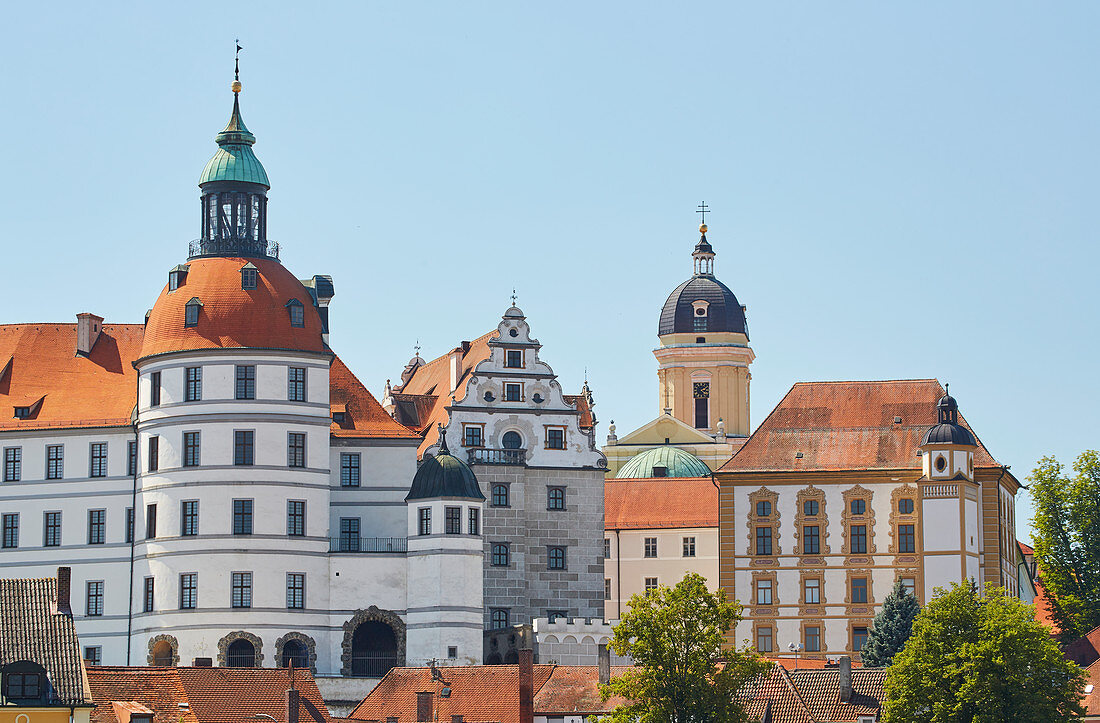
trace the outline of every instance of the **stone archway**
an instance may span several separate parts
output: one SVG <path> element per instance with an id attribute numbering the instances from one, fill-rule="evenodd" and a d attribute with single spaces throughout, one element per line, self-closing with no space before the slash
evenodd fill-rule
<path id="1" fill-rule="evenodd" d="M 159 634 L 150 638 L 148 642 L 147 666 L 176 666 L 180 662 L 178 640 L 172 635 L 164 634 Z"/>
<path id="2" fill-rule="evenodd" d="M 290 632 L 277 639 L 275 645 L 275 662 L 277 667 L 287 667 L 284 663 L 284 653 L 288 642 L 292 644 L 297 643 L 303 645 L 308 657 L 308 668 L 312 673 L 316 673 L 316 661 L 317 657 L 315 640 L 307 635 L 297 632 Z"/>
<path id="3" fill-rule="evenodd" d="M 218 645 L 217 665 L 222 668 L 227 666 L 229 646 L 236 641 L 243 640 L 251 643 L 254 650 L 254 667 L 262 667 L 263 660 L 262 647 L 262 639 L 254 634 L 244 631 L 235 631 L 227 634 L 219 640 Z"/>
<path id="4" fill-rule="evenodd" d="M 381 632 L 385 632 L 376 626 L 386 626 L 392 634 L 394 648 L 393 652 L 394 666 L 401 667 L 405 665 L 406 649 L 406 626 L 397 613 L 372 605 L 367 609 L 358 611 L 347 621 L 343 624 L 344 634 L 341 659 L 342 665 L 341 673 L 346 677 L 355 677 L 353 656 L 355 652 L 356 636 L 362 626 L 371 625 Z"/>

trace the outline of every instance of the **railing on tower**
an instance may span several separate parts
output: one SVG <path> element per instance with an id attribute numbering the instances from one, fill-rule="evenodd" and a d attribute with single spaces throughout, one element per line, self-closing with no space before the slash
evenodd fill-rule
<path id="1" fill-rule="evenodd" d="M 397 666 L 398 660 L 396 652 L 357 652 L 351 654 L 351 672 L 353 677 L 360 677 L 381 678 L 392 668 Z"/>
<path id="2" fill-rule="evenodd" d="M 504 465 L 525 465 L 527 449 L 507 449 L 473 448 L 468 451 L 468 464 Z"/>
<path id="3" fill-rule="evenodd" d="M 225 256 L 264 257 L 279 260 L 279 245 L 276 241 L 265 240 L 217 239 L 196 239 L 189 242 L 189 258 L 208 256 Z"/>
<path id="4" fill-rule="evenodd" d="M 338 537 L 330 537 L 330 552 L 339 553 L 407 553 L 407 538 L 401 537 L 362 537 L 358 535 L 345 534 Z"/>

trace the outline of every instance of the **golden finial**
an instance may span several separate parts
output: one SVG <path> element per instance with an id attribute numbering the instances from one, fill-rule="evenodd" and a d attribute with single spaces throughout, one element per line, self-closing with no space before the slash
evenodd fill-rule
<path id="1" fill-rule="evenodd" d="M 707 225 L 703 224 L 702 223 L 699 227 L 699 229 L 700 233 L 704 234 L 708 231 Z"/>
<path id="2" fill-rule="evenodd" d="M 242 88 L 242 83 L 238 80 L 232 81 L 231 88 L 232 92 L 237 93 L 241 92 Z"/>

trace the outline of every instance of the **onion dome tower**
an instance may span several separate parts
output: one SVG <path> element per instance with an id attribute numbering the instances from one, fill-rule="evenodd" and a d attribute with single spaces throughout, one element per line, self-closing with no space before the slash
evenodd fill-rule
<path id="1" fill-rule="evenodd" d="M 468 465 L 450 453 L 444 428 L 439 425 L 440 448 L 436 456 L 426 456 L 414 476 L 406 501 L 408 507 L 407 606 L 407 665 L 418 666 L 434 659 L 451 660 L 461 664 L 480 664 L 483 645 L 483 613 L 484 601 L 482 521 L 485 498 L 475 475 Z"/>
<path id="2" fill-rule="evenodd" d="M 974 464 L 974 453 L 977 447 L 976 441 L 971 431 L 959 423 L 958 405 L 947 389 L 937 405 L 938 423 L 927 430 L 920 445 L 924 478 L 937 481 L 952 480 L 964 480 L 973 482 Z"/>
<path id="3" fill-rule="evenodd" d="M 658 326 L 660 345 L 654 352 L 658 360 L 659 404 L 663 412 L 698 430 L 713 436 L 747 437 L 749 433 L 749 367 L 755 355 L 749 346 L 745 310 L 731 290 L 716 278 L 714 271 L 716 253 L 707 238 L 707 225 L 699 226 L 700 237 L 692 253 L 694 274 L 672 291 L 661 310 Z"/>

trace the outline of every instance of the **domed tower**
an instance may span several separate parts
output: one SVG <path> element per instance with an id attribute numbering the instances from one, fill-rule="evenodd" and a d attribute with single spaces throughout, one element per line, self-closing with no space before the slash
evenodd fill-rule
<path id="1" fill-rule="evenodd" d="M 749 403 L 750 365 L 755 357 L 750 347 L 744 309 L 731 290 L 714 276 L 715 251 L 707 239 L 707 225 L 700 225 L 700 238 L 693 251 L 694 275 L 672 290 L 661 311 L 658 328 L 660 347 L 653 351 L 658 361 L 659 405 L 665 413 L 700 431 L 713 436 L 747 438 L 750 432 Z"/>
<path id="2" fill-rule="evenodd" d="M 466 463 L 451 454 L 447 445 L 445 428 L 439 425 L 440 444 L 436 456 L 426 456 L 416 473 L 405 501 L 408 507 L 407 644 L 407 665 L 423 665 L 434 659 L 464 664 L 481 664 L 483 643 L 483 544 L 481 532 L 485 498 L 474 473 Z"/>
<path id="3" fill-rule="evenodd" d="M 970 430 L 960 424 L 958 420 L 958 406 L 956 400 L 945 389 L 945 394 L 937 403 L 938 423 L 926 431 L 921 444 L 923 474 L 926 479 L 938 481 L 957 480 L 974 481 L 974 453 L 977 448 L 976 440 Z"/>

